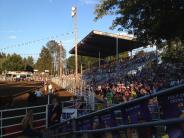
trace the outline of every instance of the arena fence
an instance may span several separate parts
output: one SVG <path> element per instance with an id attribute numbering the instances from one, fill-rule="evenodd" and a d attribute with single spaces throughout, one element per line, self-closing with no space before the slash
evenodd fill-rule
<path id="1" fill-rule="evenodd" d="M 105 109 L 82 116 L 75 119 L 71 119 L 63 122 L 64 123 L 57 124 L 49 128 L 48 132 L 47 137 L 58 137 L 71 138 L 69 137 L 78 138 L 83 137 L 87 138 L 94 137 L 100 137 L 104 138 L 110 136 L 114 138 L 128 138 L 130 134 L 135 137 L 146 137 L 155 138 L 160 137 L 166 134 L 170 137 L 174 134 L 175 136 L 176 132 L 174 131 L 181 131 L 180 125 L 184 122 L 184 111 L 183 113 L 184 105 L 184 85 L 180 85 L 164 90 L 162 90 L 156 93 L 150 93 L 150 94 L 133 100 L 126 103 L 119 104 Z M 154 104 L 154 100 L 157 101 Z M 149 134 L 146 132 L 150 132 Z"/>
<path id="2" fill-rule="evenodd" d="M 22 131 L 22 126 L 21 122 L 24 117 L 29 109 L 33 111 L 33 124 L 35 129 L 42 129 L 47 127 L 48 125 L 48 106 L 46 105 L 41 105 L 39 106 L 33 106 L 29 107 L 17 108 L 10 109 L 0 110 L 0 129 L 1 127 L 0 133 L 0 137 L 15 137 L 21 135 Z"/>

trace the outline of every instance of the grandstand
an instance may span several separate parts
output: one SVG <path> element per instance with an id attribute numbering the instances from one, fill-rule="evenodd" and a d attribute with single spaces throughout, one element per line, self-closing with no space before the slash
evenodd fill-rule
<path id="1" fill-rule="evenodd" d="M 78 45 L 78 55 L 95 57 L 99 58 L 99 65 L 94 67 L 90 70 L 86 70 L 81 78 L 92 91 L 90 92 L 95 93 L 95 101 L 99 100 L 103 103 L 100 104 L 101 108 L 95 108 L 98 109 L 104 109 L 99 111 L 60 123 L 51 127 L 49 131 L 49 136 L 56 137 L 110 137 L 117 138 L 121 137 L 124 138 L 134 137 L 147 138 L 167 136 L 172 138 L 177 133 L 182 136 L 183 126 L 182 128 L 183 116 L 183 103 L 184 63 L 168 63 L 162 61 L 157 51 L 145 52 L 142 55 L 136 54 L 123 59 L 119 59 L 119 54 L 123 52 L 131 52 L 133 49 L 141 47 L 141 44 L 137 42 L 132 38 L 124 36 L 96 31 L 91 31 Z M 105 58 L 112 55 L 116 57 L 116 62 L 112 61 L 101 65 L 101 58 Z M 75 54 L 74 47 L 70 52 L 71 54 Z"/>
<path id="2" fill-rule="evenodd" d="M 19 122 L 18 125 L 19 129 L 14 129 L 15 131 L 5 129 L 9 126 L 15 127 L 15 124 L 11 125 L 3 124 L 4 120 L 10 119 L 14 117 L 4 116 L 5 112 L 21 110 L 22 114 L 16 116 L 20 121 L 30 108 L 33 110 L 35 116 L 34 121 L 36 128 L 44 130 L 44 137 L 63 137 L 68 138 L 72 137 L 76 138 L 85 137 L 108 138 L 106 137 L 121 138 L 152 138 L 166 136 L 173 138 L 173 133 L 178 134 L 178 138 L 182 138 L 183 125 L 184 121 L 183 116 L 184 102 L 184 63 L 168 63 L 161 60 L 158 63 L 160 56 L 156 51 L 146 52 L 146 51 L 141 54 L 132 54 L 132 50 L 136 49 L 141 47 L 141 43 L 136 41 L 133 37 L 107 33 L 99 31 L 92 31 L 83 39 L 78 44 L 78 55 L 94 57 L 99 58 L 99 64 L 91 69 L 85 69 L 83 76 L 80 76 L 81 87 L 76 89 L 74 74 L 67 75 L 63 75 L 62 78 L 56 77 L 51 78 L 52 83 L 68 91 L 73 97 L 69 100 L 61 103 L 62 107 L 59 109 L 63 111 L 59 121 L 53 125 L 49 125 L 49 109 L 51 105 L 47 104 L 22 108 L 5 110 L 0 110 L 1 133 L 1 137 L 16 136 L 20 135 L 22 131 Z M 106 59 L 110 56 L 116 56 L 116 61 L 111 60 L 101 65 L 101 59 Z M 128 57 L 122 58 L 119 56 L 123 52 L 131 53 Z M 71 55 L 75 53 L 74 48 L 70 51 Z"/>

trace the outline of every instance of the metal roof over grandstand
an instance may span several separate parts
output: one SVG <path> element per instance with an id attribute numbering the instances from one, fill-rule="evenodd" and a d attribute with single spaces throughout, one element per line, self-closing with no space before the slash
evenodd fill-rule
<path id="1" fill-rule="evenodd" d="M 85 56 L 95 57 L 99 57 L 99 51 L 100 53 L 100 57 L 104 58 L 105 57 L 109 56 L 116 55 L 117 51 L 116 46 L 117 48 L 117 43 L 118 45 L 118 53 L 120 53 L 133 50 L 133 49 L 141 47 L 141 44 L 135 41 L 133 37 L 122 35 L 120 35 L 109 33 L 93 30 L 84 38 L 78 43 L 78 55 Z M 70 50 L 70 54 L 75 54 L 75 48 L 73 48 Z"/>

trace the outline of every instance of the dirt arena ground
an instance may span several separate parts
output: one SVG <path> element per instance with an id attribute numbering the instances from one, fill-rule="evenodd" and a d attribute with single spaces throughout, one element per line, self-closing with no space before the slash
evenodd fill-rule
<path id="1" fill-rule="evenodd" d="M 18 95 L 22 93 L 24 93 L 32 89 L 41 87 L 41 83 L 39 82 L 17 82 L 3 81 L 5 82 L 0 82 L 0 97 L 9 96 L 14 96 Z"/>
<path id="2" fill-rule="evenodd" d="M 0 106 L 5 105 L 7 104 L 5 103 L 11 103 L 11 107 L 12 105 L 16 106 L 20 105 L 25 106 L 28 100 L 29 94 L 35 91 L 35 89 L 40 88 L 43 90 L 42 87 L 43 87 L 40 82 L 14 82 L 6 81 L 2 82 L 1 80 L 0 85 Z M 62 100 L 62 101 L 69 100 L 73 95 L 65 90 L 64 90 L 56 85 L 54 84 L 52 84 L 55 90 L 56 90 L 56 94 L 54 94 Z M 41 99 L 39 104 L 45 104 L 47 102 L 47 98 L 45 97 Z"/>

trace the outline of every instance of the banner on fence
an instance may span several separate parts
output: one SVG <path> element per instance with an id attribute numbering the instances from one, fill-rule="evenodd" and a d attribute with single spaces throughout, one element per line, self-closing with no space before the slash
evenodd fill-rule
<path id="1" fill-rule="evenodd" d="M 69 119 L 73 118 L 77 118 L 77 109 L 69 108 L 65 108 L 62 110 L 61 121 L 62 122 Z"/>
<path id="2" fill-rule="evenodd" d="M 184 118 L 184 92 L 182 91 L 177 91 L 174 93 L 162 96 L 158 98 L 159 102 L 160 105 L 163 112 L 163 119 L 174 118 Z M 175 125 L 168 125 L 167 128 L 168 136 L 172 138 L 178 138 L 183 137 L 183 133 L 184 125 L 182 122 L 181 124 Z"/>
<path id="3" fill-rule="evenodd" d="M 183 113 L 184 115 L 184 92 L 180 91 L 170 94 L 162 96 L 158 98 L 159 102 L 159 103 L 161 106 L 161 108 L 163 112 L 164 119 L 171 118 L 180 117 Z"/>

